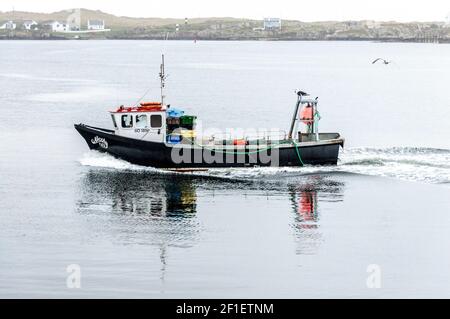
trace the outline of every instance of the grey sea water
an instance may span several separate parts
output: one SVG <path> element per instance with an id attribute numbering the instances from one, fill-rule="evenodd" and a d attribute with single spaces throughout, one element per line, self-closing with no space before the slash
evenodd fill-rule
<path id="1" fill-rule="evenodd" d="M 153 297 L 450 297 L 450 261 L 450 215 L 450 130 L 449 121 L 450 45 L 353 42 L 235 42 L 139 41 L 5 41 L 0 43 L 0 288 L 1 297 Z M 145 100 L 157 100 L 159 92 L 157 76 L 161 52 L 166 56 L 168 102 L 200 117 L 204 126 L 222 128 L 288 128 L 295 101 L 294 89 L 302 89 L 320 98 L 321 131 L 338 131 L 347 139 L 337 167 L 222 169 L 187 175 L 136 166 L 103 154 L 90 151 L 72 127 L 75 122 L 111 127 L 107 111 L 121 104 L 133 104 L 148 90 Z M 81 267 L 81 288 L 67 288 L 68 265 Z M 380 276 L 380 288 L 369 288 L 375 266 Z M 394 61 L 389 65 L 370 63 L 379 56 Z"/>

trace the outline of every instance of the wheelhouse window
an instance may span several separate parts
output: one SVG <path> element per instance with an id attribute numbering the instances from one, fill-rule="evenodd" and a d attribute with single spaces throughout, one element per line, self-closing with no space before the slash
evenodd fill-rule
<path id="1" fill-rule="evenodd" d="M 162 116 L 160 115 L 151 115 L 150 120 L 152 129 L 153 128 L 161 128 L 162 126 Z"/>
<path id="2" fill-rule="evenodd" d="M 139 115 L 136 115 L 136 122 L 135 127 L 138 128 L 148 128 L 147 115 L 143 114 Z"/>
<path id="3" fill-rule="evenodd" d="M 116 122 L 115 115 L 113 114 L 111 114 L 111 116 L 113 123 L 115 129 L 118 129 L 118 127 Z"/>
<path id="4" fill-rule="evenodd" d="M 121 120 L 121 124 L 123 128 L 132 128 L 133 126 L 133 116 L 130 114 L 125 114 L 127 115 L 122 115 Z"/>

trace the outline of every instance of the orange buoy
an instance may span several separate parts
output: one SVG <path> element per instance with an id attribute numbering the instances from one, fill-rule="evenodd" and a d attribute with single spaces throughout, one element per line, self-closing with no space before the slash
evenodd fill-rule
<path id="1" fill-rule="evenodd" d="M 233 141 L 233 145 L 246 145 L 246 140 L 244 139 L 234 139 Z"/>

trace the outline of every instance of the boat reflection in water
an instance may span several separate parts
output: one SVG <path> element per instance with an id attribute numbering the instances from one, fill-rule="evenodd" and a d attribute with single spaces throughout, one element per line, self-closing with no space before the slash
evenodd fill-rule
<path id="1" fill-rule="evenodd" d="M 198 223 L 195 217 L 196 211 L 196 186 L 191 179 L 183 176 L 157 174 L 144 172 L 97 170 L 89 170 L 82 178 L 80 190 L 80 196 L 77 207 L 80 213 L 99 216 L 108 223 L 115 223 L 113 229 L 132 234 L 141 231 L 147 234 L 162 235 L 160 234 L 174 235 L 175 241 L 179 243 L 190 243 L 197 232 Z M 158 241 L 158 237 L 146 242 L 152 244 Z M 125 222 L 123 229 L 117 220 Z M 165 240 L 173 237 L 168 236 Z"/>
<path id="2" fill-rule="evenodd" d="M 315 254 L 322 240 L 322 236 L 320 230 L 320 203 L 335 202 L 343 201 L 343 189 L 344 183 L 329 177 L 325 177 L 320 175 L 311 175 L 304 181 L 298 185 L 289 185 L 289 193 L 291 204 L 295 217 L 294 229 L 295 229 L 297 244 L 298 242 L 297 254 Z"/>
<path id="3" fill-rule="evenodd" d="M 77 212 L 87 217 L 86 227 L 89 228 L 89 233 L 99 237 L 108 238 L 109 242 L 121 245 L 151 245 L 159 248 L 160 265 L 160 279 L 164 281 L 169 246 L 182 248 L 191 247 L 197 240 L 200 226 L 196 216 L 196 184 L 189 178 L 172 175 L 167 176 L 143 172 L 102 170 L 90 169 L 81 179 L 77 204 Z"/>
<path id="4" fill-rule="evenodd" d="M 239 233 L 246 233 L 245 229 L 233 229 L 230 233 L 222 228 L 224 219 L 243 218 L 245 227 L 247 218 L 258 218 L 258 223 L 265 225 L 273 223 L 274 213 L 267 219 L 262 219 L 258 211 L 270 207 L 278 212 L 280 205 L 285 208 L 287 200 L 293 212 L 291 223 L 295 233 L 296 254 L 315 254 L 322 241 L 321 222 L 321 215 L 326 216 L 325 222 L 333 211 L 335 203 L 343 200 L 343 179 L 332 175 L 286 176 L 276 177 L 272 179 L 264 178 L 241 180 L 230 180 L 179 174 L 156 174 L 151 172 L 96 169 L 89 169 L 84 172 L 80 182 L 77 210 L 79 214 L 86 217 L 85 232 L 96 241 L 101 238 L 107 243 L 118 245 L 146 245 L 156 247 L 160 260 L 160 278 L 164 283 L 171 248 L 190 248 L 198 246 L 204 236 L 212 236 L 211 223 L 220 230 L 217 238 L 222 238 L 216 249 L 227 248 L 227 240 Z M 245 195 L 245 201 L 251 204 L 252 210 L 247 212 L 231 199 Z M 199 195 L 202 199 L 201 215 L 197 212 Z M 270 206 L 260 199 L 274 200 Z M 211 212 L 218 214 L 216 218 L 211 217 Z M 230 206 L 225 210 L 223 205 Z M 214 219 L 220 224 L 215 225 Z"/>

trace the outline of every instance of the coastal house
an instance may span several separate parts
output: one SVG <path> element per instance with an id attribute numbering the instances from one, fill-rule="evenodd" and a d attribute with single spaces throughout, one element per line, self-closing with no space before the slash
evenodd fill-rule
<path id="1" fill-rule="evenodd" d="M 88 30 L 105 30 L 105 24 L 104 20 L 88 20 L 88 22 L 87 26 Z"/>
<path id="2" fill-rule="evenodd" d="M 263 25 L 264 30 L 281 30 L 281 19 L 279 18 L 264 18 Z"/>
<path id="3" fill-rule="evenodd" d="M 23 22 L 23 26 L 25 30 L 33 30 L 37 29 L 37 27 L 38 23 L 36 21 L 32 20 L 26 20 Z"/>
<path id="4" fill-rule="evenodd" d="M 48 26 L 49 26 L 52 32 L 65 32 L 70 31 L 69 25 L 67 23 L 63 22 L 55 21 L 51 21 L 51 22 L 44 24 Z"/>
<path id="5" fill-rule="evenodd" d="M 7 30 L 15 30 L 16 28 L 16 23 L 14 23 L 14 22 L 10 20 L 10 21 L 5 22 L 0 25 L 0 29 Z"/>

